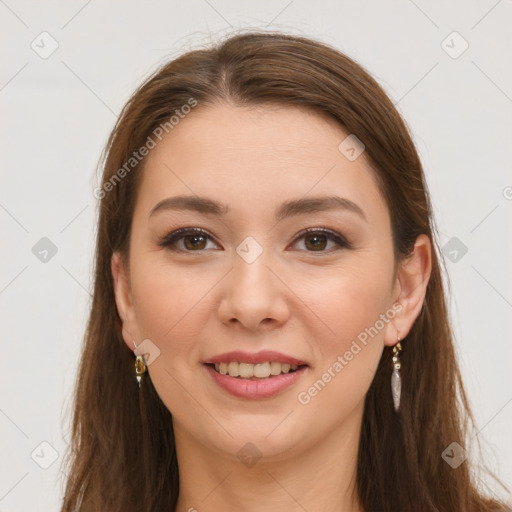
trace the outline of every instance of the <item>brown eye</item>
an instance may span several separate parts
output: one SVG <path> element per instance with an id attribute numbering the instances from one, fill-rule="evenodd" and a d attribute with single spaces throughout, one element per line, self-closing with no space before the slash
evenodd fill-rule
<path id="1" fill-rule="evenodd" d="M 197 249 L 204 249 L 206 244 L 206 238 L 202 235 L 189 235 L 183 237 L 185 247 L 188 249 L 192 250 Z"/>
<path id="2" fill-rule="evenodd" d="M 313 235 L 308 235 L 304 237 L 306 242 L 306 247 L 314 251 L 321 250 L 325 249 L 328 241 L 327 237 L 324 235 L 320 235 L 317 234 Z"/>
<path id="3" fill-rule="evenodd" d="M 194 252 L 199 252 L 208 249 L 207 245 L 209 241 L 213 241 L 210 235 L 201 229 L 182 228 L 169 234 L 160 241 L 158 245 L 159 245 L 173 251 Z"/>
<path id="4" fill-rule="evenodd" d="M 343 237 L 337 233 L 326 229 L 310 229 L 301 233 L 296 240 L 295 244 L 303 240 L 306 253 L 307 252 L 330 253 L 334 250 L 344 248 L 350 248 L 349 242 Z"/>
<path id="5" fill-rule="evenodd" d="M 181 228 L 169 234 L 157 244 L 172 251 L 191 252 L 200 252 L 213 248 L 208 246 L 208 241 L 218 247 L 208 233 L 198 228 Z M 350 243 L 343 237 L 337 233 L 326 229 L 310 229 L 301 233 L 296 239 L 294 245 L 304 240 L 305 252 L 329 253 L 342 248 L 350 248 Z"/>

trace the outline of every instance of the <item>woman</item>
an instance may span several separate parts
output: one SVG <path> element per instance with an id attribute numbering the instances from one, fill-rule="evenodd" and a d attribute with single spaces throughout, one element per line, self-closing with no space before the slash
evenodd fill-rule
<path id="1" fill-rule="evenodd" d="M 478 493 L 467 456 L 466 429 L 471 417 L 456 362 L 433 231 L 432 212 L 419 158 L 402 119 L 378 84 L 357 64 L 331 47 L 305 38 L 273 33 L 234 35 L 215 48 L 192 51 L 162 67 L 136 91 L 123 110 L 106 146 L 102 186 L 95 192 L 100 201 L 94 295 L 77 384 L 70 469 L 62 511 L 342 510 L 347 512 L 416 511 L 498 511 L 507 507 Z"/>

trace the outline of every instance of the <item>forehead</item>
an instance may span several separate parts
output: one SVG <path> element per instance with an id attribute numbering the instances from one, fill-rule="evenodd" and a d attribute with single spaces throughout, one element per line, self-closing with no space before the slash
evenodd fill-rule
<path id="1" fill-rule="evenodd" d="M 307 164 L 311 164 L 311 159 L 318 159 L 320 151 L 330 153 L 338 153 L 338 145 L 347 135 L 343 127 L 327 116 L 302 107 L 288 107 L 269 105 L 261 105 L 246 107 L 237 107 L 225 104 L 218 104 L 198 107 L 179 122 L 150 155 L 150 160 L 172 146 L 173 151 L 180 150 L 199 157 L 202 152 L 215 151 L 220 157 L 241 154 L 247 157 L 262 159 L 268 155 L 273 158 L 277 156 L 299 162 L 308 156 Z M 271 163 L 265 160 L 260 163 Z"/>
<path id="2" fill-rule="evenodd" d="M 156 146 L 146 158 L 143 177 L 139 192 L 140 208 L 147 210 L 166 197 L 181 194 L 207 196 L 233 205 L 234 212 L 251 209 L 255 212 L 259 207 L 309 195 L 340 195 L 362 205 L 370 220 L 387 217 L 387 209 L 376 183 L 373 170 L 364 153 L 354 160 L 349 160 L 338 148 L 349 134 L 333 119 L 304 108 L 274 106 L 238 107 L 221 104 L 196 109 L 177 124 Z"/>

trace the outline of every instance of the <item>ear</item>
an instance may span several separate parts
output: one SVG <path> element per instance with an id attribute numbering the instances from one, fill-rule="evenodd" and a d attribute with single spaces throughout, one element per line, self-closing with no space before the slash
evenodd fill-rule
<path id="1" fill-rule="evenodd" d="M 401 340 L 407 336 L 411 329 L 422 308 L 424 302 L 427 286 L 430 278 L 432 266 L 432 246 L 429 238 L 426 235 L 422 234 L 417 237 L 412 254 L 405 259 L 401 264 L 397 276 L 394 295 L 395 299 L 394 302 L 401 304 L 401 309 L 390 323 L 395 327 L 385 331 L 384 344 L 388 346 L 394 346 L 397 342 L 397 335 L 399 335 Z"/>
<path id="2" fill-rule="evenodd" d="M 111 268 L 113 279 L 116 304 L 118 313 L 122 322 L 122 333 L 123 339 L 131 351 L 135 350 L 134 341 L 138 344 L 137 340 L 141 340 L 138 323 L 136 317 L 132 297 L 130 281 L 126 264 L 123 258 L 119 252 L 114 252 L 111 259 Z"/>

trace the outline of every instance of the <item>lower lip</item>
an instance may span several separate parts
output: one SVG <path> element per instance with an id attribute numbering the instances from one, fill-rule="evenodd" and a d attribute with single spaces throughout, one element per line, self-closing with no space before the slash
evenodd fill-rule
<path id="1" fill-rule="evenodd" d="M 248 399 L 263 399 L 272 397 L 282 392 L 294 384 L 304 373 L 308 366 L 303 366 L 292 373 L 282 374 L 259 380 L 252 380 L 237 378 L 221 374 L 209 365 L 204 365 L 214 380 L 221 388 L 235 396 Z"/>

